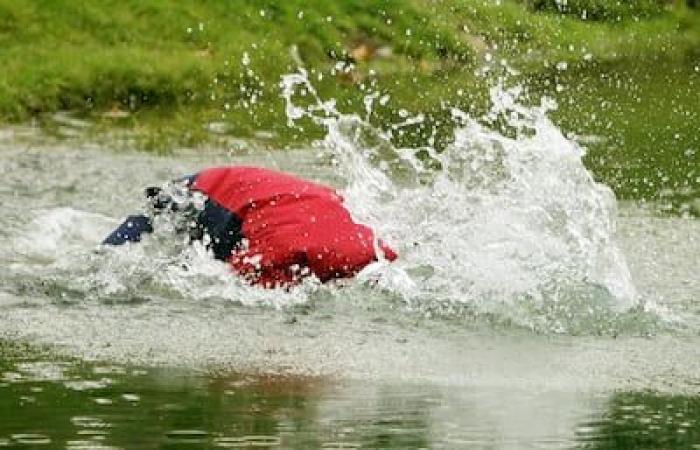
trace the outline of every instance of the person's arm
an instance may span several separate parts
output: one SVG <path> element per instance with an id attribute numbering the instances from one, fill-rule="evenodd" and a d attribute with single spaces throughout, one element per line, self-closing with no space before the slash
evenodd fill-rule
<path id="1" fill-rule="evenodd" d="M 150 218 L 144 215 L 131 215 L 126 218 L 122 224 L 103 240 L 102 245 L 121 245 L 130 242 L 140 242 L 142 233 L 149 233 L 153 232 L 152 222 Z"/>
<path id="2" fill-rule="evenodd" d="M 150 214 L 131 215 L 101 243 L 105 245 L 120 245 L 130 242 L 140 242 L 143 233 L 153 233 L 153 216 L 160 214 L 172 214 L 181 215 L 185 224 L 178 232 L 187 232 L 191 240 L 202 240 L 206 237 L 206 246 L 211 249 L 216 259 L 227 260 L 231 255 L 234 249 L 243 239 L 241 220 L 233 213 L 210 199 L 206 199 L 201 209 L 195 208 L 191 202 L 174 200 L 167 191 L 157 187 L 148 187 L 144 192 L 150 204 L 149 208 Z M 173 181 L 184 185 L 188 188 L 192 188 L 197 175 L 193 175 Z"/>
<path id="3" fill-rule="evenodd" d="M 153 233 L 153 225 L 152 218 L 145 214 L 135 214 L 129 216 L 114 230 L 102 241 L 102 245 L 111 245 L 115 246 L 122 245 L 128 242 L 140 242 L 144 233 Z M 153 215 L 167 208 L 173 211 L 177 211 L 177 206 L 168 195 L 161 195 L 162 189 L 158 187 L 147 187 L 144 193 L 150 204 L 150 209 Z M 189 187 L 197 176 L 191 175 L 179 179 L 174 182 L 183 183 Z"/>

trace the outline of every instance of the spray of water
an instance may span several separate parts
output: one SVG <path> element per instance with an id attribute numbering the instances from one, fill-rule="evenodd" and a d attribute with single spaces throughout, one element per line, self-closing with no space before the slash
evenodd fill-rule
<path id="1" fill-rule="evenodd" d="M 580 160 L 584 150 L 562 134 L 546 115 L 556 105 L 546 99 L 533 108 L 520 103 L 520 89 L 497 84 L 491 91 L 491 110 L 482 118 L 453 109 L 454 135 L 448 148 L 396 148 L 391 141 L 392 132 L 424 122 L 423 116 L 403 113 L 401 123 L 372 126 L 370 120 L 375 103 L 384 105 L 389 99 L 376 93 L 366 96 L 364 116 L 341 113 L 333 100 L 321 99 L 304 70 L 284 76 L 280 84 L 290 127 L 304 118 L 326 128 L 325 138 L 315 144 L 322 161 L 331 161 L 328 178 L 339 180 L 346 202 L 358 221 L 370 225 L 401 254 L 395 263 L 380 261 L 366 268 L 355 280 L 338 285 L 322 285 L 312 278 L 290 291 L 268 290 L 248 285 L 232 275 L 227 265 L 213 259 L 201 243 L 189 244 L 172 230 L 178 226 L 166 217 L 157 219 L 154 232 L 140 244 L 94 250 L 94 245 L 116 224 L 112 218 L 70 209 L 35 211 L 34 223 L 12 237 L 13 247 L 5 257 L 13 264 L 5 280 L 12 294 L 27 297 L 23 286 L 39 286 L 51 297 L 67 302 L 162 303 L 164 308 L 231 302 L 244 305 L 286 307 L 328 301 L 397 307 L 410 313 L 519 326 L 543 332 L 578 333 L 616 332 L 649 316 L 653 305 L 638 299 L 624 259 L 614 241 L 616 202 L 609 188 L 595 182 Z M 505 124 L 510 132 L 504 133 L 493 123 Z M 29 297 L 38 297 L 35 287 Z"/>
<path id="2" fill-rule="evenodd" d="M 402 251 L 400 261 L 392 265 L 381 262 L 365 271 L 359 278 L 375 280 L 413 309 L 440 314 L 466 313 L 474 317 L 487 317 L 540 330 L 563 332 L 593 331 L 620 314 L 645 308 L 638 299 L 625 260 L 614 242 L 616 203 L 610 188 L 595 182 L 582 163 L 583 150 L 577 143 L 566 138 L 546 115 L 557 105 L 545 98 L 538 107 L 527 107 L 520 103 L 521 88 L 505 88 L 501 82 L 491 89 L 491 109 L 485 117 L 474 118 L 456 108 L 452 112 L 455 128 L 452 143 L 442 152 L 432 147 L 395 149 L 389 137 L 394 129 L 422 122 L 422 116 L 405 115 L 405 122 L 379 130 L 368 122 L 377 94 L 365 98 L 367 117 L 339 112 L 333 102 L 319 98 L 304 70 L 285 76 L 281 84 L 290 123 L 306 117 L 326 128 L 326 137 L 317 145 L 333 162 L 346 184 L 344 191 L 348 204 L 360 221 L 369 223 Z M 514 132 L 505 134 L 488 125 L 500 121 Z M 297 106 L 300 95 L 313 100 L 309 106 Z"/>

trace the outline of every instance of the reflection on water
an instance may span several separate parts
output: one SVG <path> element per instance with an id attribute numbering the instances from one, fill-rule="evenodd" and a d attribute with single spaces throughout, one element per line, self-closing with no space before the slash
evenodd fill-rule
<path id="1" fill-rule="evenodd" d="M 583 448 L 606 449 L 628 449 L 693 448 L 700 448 L 700 398 L 677 395 L 660 395 L 652 393 L 624 392 L 612 396 L 599 418 L 581 424 L 577 431 L 577 439 Z"/>
<path id="2" fill-rule="evenodd" d="M 94 364 L 56 358 L 16 344 L 3 343 L 0 352 L 0 446 L 83 449 L 132 448 L 238 448 L 242 447 L 311 448 L 532 448 L 645 449 L 700 447 L 700 398 L 647 392 L 577 393 L 553 389 L 533 390 L 500 387 L 472 388 L 424 384 L 380 383 L 329 380 L 316 378 L 260 377 L 228 374 L 210 375 L 181 369 L 149 368 Z"/>

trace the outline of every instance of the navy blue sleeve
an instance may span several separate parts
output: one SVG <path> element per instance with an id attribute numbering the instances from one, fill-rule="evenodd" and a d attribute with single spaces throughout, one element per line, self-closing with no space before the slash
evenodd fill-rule
<path id="1" fill-rule="evenodd" d="M 127 217 L 123 223 L 108 236 L 104 240 L 101 244 L 108 245 L 121 245 L 127 242 L 140 242 L 142 233 L 151 233 L 153 230 L 151 219 L 144 215 L 132 215 Z"/>
<path id="2" fill-rule="evenodd" d="M 153 233 L 152 219 L 144 215 L 132 215 L 127 217 L 123 223 L 101 242 L 104 245 L 121 245 L 127 242 L 139 242 L 143 233 Z M 162 189 L 158 187 L 148 187 L 145 191 L 145 195 L 152 203 L 152 207 L 156 210 L 160 210 L 170 208 L 175 212 L 177 209 L 177 205 L 173 203 L 171 198 L 167 196 L 161 198 L 160 195 Z M 193 174 L 175 180 L 175 182 L 183 182 L 190 187 L 198 175 Z"/>
<path id="3" fill-rule="evenodd" d="M 158 214 L 162 212 L 190 215 L 194 226 L 189 227 L 188 231 L 192 240 L 202 240 L 206 234 L 209 238 L 207 245 L 213 252 L 216 259 L 227 260 L 234 248 L 243 240 L 242 221 L 235 214 L 210 199 L 206 199 L 203 210 L 197 211 L 174 201 L 167 193 L 163 193 L 161 188 L 155 187 L 148 187 L 145 192 L 146 197 L 152 202 L 153 213 Z M 102 242 L 106 245 L 121 245 L 127 242 L 140 242 L 143 233 L 153 233 L 152 219 L 144 215 L 131 215 Z M 177 182 L 184 182 L 190 187 L 196 179 L 197 175 L 195 174 L 174 181 Z"/>

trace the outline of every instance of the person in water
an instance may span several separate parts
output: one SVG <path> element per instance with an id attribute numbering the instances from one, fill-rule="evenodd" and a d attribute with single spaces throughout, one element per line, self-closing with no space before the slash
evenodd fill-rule
<path id="1" fill-rule="evenodd" d="M 140 242 L 143 233 L 153 232 L 153 218 L 165 212 L 181 219 L 176 229 L 189 235 L 190 239 L 203 241 L 217 259 L 230 263 L 234 272 L 249 282 L 267 287 L 290 286 L 313 274 L 323 282 L 335 279 L 352 277 L 369 264 L 382 258 L 393 262 L 397 257 L 396 252 L 376 237 L 369 227 L 354 222 L 343 204 L 343 198 L 332 188 L 277 171 L 257 167 L 231 166 L 206 169 L 197 174 L 175 181 L 165 188 L 146 188 L 146 195 L 149 200 L 149 214 L 130 216 L 102 242 L 106 245 L 119 245 L 129 242 Z"/>

